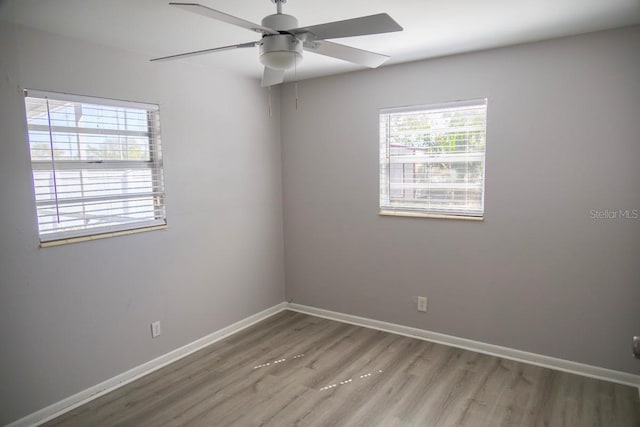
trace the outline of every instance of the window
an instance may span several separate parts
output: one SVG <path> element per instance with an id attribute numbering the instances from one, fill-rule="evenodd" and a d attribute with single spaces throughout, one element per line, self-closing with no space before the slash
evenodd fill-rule
<path id="1" fill-rule="evenodd" d="M 155 105 L 28 90 L 25 94 L 26 115 L 40 240 L 45 242 L 131 230 L 166 225 L 165 213 L 162 159 L 160 144 L 159 107 Z"/>
<path id="2" fill-rule="evenodd" d="M 486 129 L 486 99 L 469 101 L 452 102 L 444 104 L 385 109 L 380 111 L 380 213 L 390 215 L 467 217 L 482 218 L 484 213 L 484 184 Z"/>

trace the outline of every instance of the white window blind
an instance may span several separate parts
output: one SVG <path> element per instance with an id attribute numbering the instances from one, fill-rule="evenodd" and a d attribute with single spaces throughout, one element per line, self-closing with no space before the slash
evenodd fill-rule
<path id="1" fill-rule="evenodd" d="M 487 99 L 467 101 L 461 101 L 435 105 L 384 109 L 380 111 L 380 213 L 422 213 L 443 215 L 483 217 L 484 211 L 484 185 Z"/>
<path id="2" fill-rule="evenodd" d="M 40 238 L 41 242 L 162 225 L 166 224 L 161 146 L 160 141 L 159 107 L 155 105 L 28 90 L 25 94 L 28 133 Z"/>

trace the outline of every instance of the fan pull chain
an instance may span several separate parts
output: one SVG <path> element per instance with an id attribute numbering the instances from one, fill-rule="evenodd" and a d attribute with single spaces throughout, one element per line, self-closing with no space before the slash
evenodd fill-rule
<path id="1" fill-rule="evenodd" d="M 294 83 L 295 91 L 295 109 L 298 110 L 298 91 L 297 72 L 297 57 L 296 55 L 294 62 L 294 75 L 295 85 Z"/>
<path id="2" fill-rule="evenodd" d="M 268 107 L 269 117 L 272 117 L 272 93 L 271 86 L 269 86 L 268 89 Z"/>

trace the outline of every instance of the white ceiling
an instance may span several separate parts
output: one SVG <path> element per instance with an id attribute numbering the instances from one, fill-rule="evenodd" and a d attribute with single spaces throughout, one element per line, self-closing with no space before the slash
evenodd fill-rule
<path id="1" fill-rule="evenodd" d="M 338 0 L 334 2 L 303 0 L 289 0 L 284 6 L 284 12 L 296 16 L 301 26 L 316 24 L 384 12 L 388 13 L 404 28 L 404 32 L 335 40 L 341 43 L 390 55 L 392 64 L 588 32 L 640 23 L 640 0 L 355 0 Z M 252 32 L 169 6 L 167 0 L 0 0 L 0 18 L 45 31 L 77 38 L 142 54 L 149 58 L 257 40 L 260 36 Z M 201 65 L 224 69 L 258 78 L 262 72 L 256 48 L 221 52 L 187 59 Z M 275 5 L 268 0 L 190 0 L 257 23 L 266 15 L 275 13 Z M 342 61 L 306 52 L 304 60 L 297 69 L 297 78 L 301 79 L 358 70 L 363 68 Z M 290 81 L 295 78 L 290 70 L 285 80 Z"/>

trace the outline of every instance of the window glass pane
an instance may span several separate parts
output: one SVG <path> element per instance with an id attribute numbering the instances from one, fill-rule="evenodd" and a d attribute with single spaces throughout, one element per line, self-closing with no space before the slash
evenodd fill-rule
<path id="1" fill-rule="evenodd" d="M 85 101 L 57 99 L 55 93 L 40 96 L 26 96 L 26 107 L 35 196 L 41 240 L 50 240 L 165 223 L 164 191 L 160 144 L 159 112 L 156 106 L 142 107 L 137 103 L 131 106 L 100 104 L 98 98 Z"/>
<path id="2" fill-rule="evenodd" d="M 484 168 L 486 137 L 486 99 L 476 102 L 454 103 L 442 106 L 407 108 L 397 111 L 382 111 L 380 115 L 381 156 L 380 175 L 380 209 L 416 211 L 462 215 L 482 216 L 484 209 Z"/>

